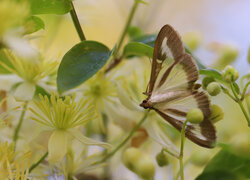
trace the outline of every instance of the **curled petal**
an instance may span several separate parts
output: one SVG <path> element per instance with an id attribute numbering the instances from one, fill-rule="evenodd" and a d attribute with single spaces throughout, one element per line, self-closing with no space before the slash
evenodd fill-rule
<path id="1" fill-rule="evenodd" d="M 70 129 L 72 130 L 68 130 L 69 133 L 78 140 L 84 144 L 89 145 L 101 146 L 105 148 L 111 148 L 111 145 L 107 143 L 102 142 L 94 140 L 83 135 L 80 131 L 75 129 Z"/>
<path id="2" fill-rule="evenodd" d="M 139 102 L 137 103 L 134 101 L 133 100 L 128 94 L 128 93 L 125 92 L 119 84 L 117 84 L 117 94 L 120 101 L 124 106 L 130 110 L 135 111 L 142 111 L 142 109 L 139 105 Z"/>
<path id="3" fill-rule="evenodd" d="M 19 85 L 15 91 L 14 96 L 17 101 L 28 101 L 32 100 L 33 96 L 34 96 L 35 92 L 36 89 L 35 84 L 27 82 L 23 82 L 23 83 Z"/>
<path id="4" fill-rule="evenodd" d="M 167 135 L 159 125 L 157 121 L 158 120 L 152 120 L 148 119 L 144 125 L 150 137 L 155 140 L 155 141 L 161 145 L 166 149 L 177 157 L 179 156 L 178 148 L 176 147 L 168 137 Z"/>

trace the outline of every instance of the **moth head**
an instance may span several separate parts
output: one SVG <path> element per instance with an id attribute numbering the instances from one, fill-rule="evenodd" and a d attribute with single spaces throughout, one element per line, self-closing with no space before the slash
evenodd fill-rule
<path id="1" fill-rule="evenodd" d="M 142 100 L 144 101 L 139 105 L 145 109 L 151 108 L 152 107 L 152 103 L 146 100 Z"/>

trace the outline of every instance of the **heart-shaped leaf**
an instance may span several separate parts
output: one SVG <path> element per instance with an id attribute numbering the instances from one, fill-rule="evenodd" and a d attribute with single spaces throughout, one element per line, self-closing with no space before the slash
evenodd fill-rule
<path id="1" fill-rule="evenodd" d="M 65 54 L 59 67 L 58 72 L 57 81 L 58 91 L 61 92 L 71 89 L 81 84 L 92 76 L 100 69 L 103 67 L 109 58 L 111 53 L 109 49 L 104 45 L 98 42 L 94 41 L 84 41 L 76 45 Z"/>

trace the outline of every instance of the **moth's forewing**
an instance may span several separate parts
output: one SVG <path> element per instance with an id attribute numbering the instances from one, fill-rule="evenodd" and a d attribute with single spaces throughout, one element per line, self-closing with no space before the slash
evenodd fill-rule
<path id="1" fill-rule="evenodd" d="M 154 87 L 155 81 L 157 77 L 160 70 L 161 70 L 162 62 L 168 58 L 177 59 L 183 55 L 185 54 L 185 52 L 183 44 L 179 35 L 170 25 L 167 25 L 163 26 L 158 35 L 155 42 L 152 65 L 151 71 L 151 75 L 148 88 L 147 93 L 151 93 Z"/>
<path id="2" fill-rule="evenodd" d="M 191 56 L 185 53 L 184 46 L 178 33 L 169 25 L 165 25 L 160 31 L 156 39 L 153 58 L 151 75 L 148 90 L 147 92 L 149 96 L 144 104 L 150 108 L 154 109 L 159 114 L 167 121 L 180 131 L 185 120 L 188 111 L 193 108 L 199 108 L 202 110 L 205 117 L 203 122 L 198 125 L 188 124 L 185 131 L 188 138 L 197 144 L 201 146 L 210 148 L 213 147 L 216 137 L 215 129 L 209 119 L 211 113 L 210 108 L 210 102 L 207 96 L 204 92 L 198 92 L 195 88 L 195 81 L 198 80 L 198 69 L 196 64 L 193 60 Z"/>

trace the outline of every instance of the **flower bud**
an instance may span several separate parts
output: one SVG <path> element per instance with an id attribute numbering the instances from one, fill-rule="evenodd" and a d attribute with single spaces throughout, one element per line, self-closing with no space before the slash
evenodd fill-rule
<path id="1" fill-rule="evenodd" d="M 144 154 L 143 158 L 141 158 L 135 163 L 136 173 L 141 177 L 145 179 L 152 179 L 153 175 L 154 177 L 155 171 L 155 167 L 153 162 L 145 155 Z"/>
<path id="2" fill-rule="evenodd" d="M 132 171 L 135 172 L 135 164 L 138 160 L 139 159 L 142 157 L 142 153 L 139 149 L 135 148 L 131 147 L 133 148 L 129 148 L 124 151 L 122 156 L 122 160 L 125 166 Z"/>
<path id="3" fill-rule="evenodd" d="M 155 168 L 154 164 L 150 158 L 140 150 L 132 147 L 127 149 L 123 152 L 122 159 L 123 162 L 126 167 L 135 173 L 139 176 L 145 179 L 152 179 L 155 173 Z"/>
<path id="4" fill-rule="evenodd" d="M 224 113 L 221 107 L 218 106 L 214 104 L 211 106 L 212 115 L 211 113 L 210 119 L 212 123 L 215 123 L 223 119 L 224 117 Z"/>
<path id="5" fill-rule="evenodd" d="M 217 64 L 216 68 L 221 70 L 222 69 L 227 65 L 229 65 L 229 64 L 234 62 L 238 56 L 238 54 L 239 54 L 237 49 L 231 46 L 226 46 L 222 48 L 221 53 L 221 54 L 217 60 L 217 61 L 216 65 Z"/>
<path id="6" fill-rule="evenodd" d="M 202 88 L 205 90 L 208 88 L 206 87 L 210 84 L 209 83 L 216 81 L 211 77 L 205 77 L 202 81 Z"/>
<path id="7" fill-rule="evenodd" d="M 163 154 L 165 153 L 161 151 L 162 152 L 159 152 L 156 156 L 156 160 L 158 165 L 161 167 L 167 166 L 169 163 L 169 161 L 166 155 L 167 154 Z"/>
<path id="8" fill-rule="evenodd" d="M 207 164 L 208 160 L 209 162 L 210 157 L 210 153 L 207 151 L 203 149 L 201 150 L 200 150 L 194 153 L 193 154 L 191 157 L 191 162 L 195 165 L 199 167 L 204 165 Z"/>
<path id="9" fill-rule="evenodd" d="M 237 80 L 239 76 L 239 72 L 235 69 L 236 68 L 230 65 L 229 65 L 227 66 L 226 66 L 224 70 L 222 72 L 223 79 L 227 82 L 233 82 Z"/>
<path id="10" fill-rule="evenodd" d="M 249 152 L 250 147 L 250 143 L 249 138 L 250 140 L 250 134 L 248 132 L 244 132 L 244 133 L 237 134 L 233 137 L 232 142 L 232 147 L 233 153 L 237 155 L 242 157 L 249 158 L 250 156 L 250 150 Z"/>
<path id="11" fill-rule="evenodd" d="M 200 45 L 202 40 L 202 38 L 200 34 L 194 32 L 190 32 L 190 33 L 185 34 L 183 38 L 183 39 L 185 43 L 191 51 L 195 51 Z"/>
<path id="12" fill-rule="evenodd" d="M 211 96 L 215 96 L 219 94 L 221 90 L 219 83 L 215 82 L 211 82 L 207 87 L 207 91 Z"/>
<path id="13" fill-rule="evenodd" d="M 194 108 L 190 110 L 189 111 L 186 117 L 186 120 L 190 122 L 191 123 L 198 124 L 202 122 L 204 118 L 203 112 L 198 108 Z"/>

